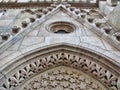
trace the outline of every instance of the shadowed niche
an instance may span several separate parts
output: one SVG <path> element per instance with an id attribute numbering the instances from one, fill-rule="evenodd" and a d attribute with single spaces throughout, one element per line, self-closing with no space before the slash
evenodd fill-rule
<path id="1" fill-rule="evenodd" d="M 64 30 L 59 30 L 53 33 L 62 34 L 64 34 L 71 33 Z"/>

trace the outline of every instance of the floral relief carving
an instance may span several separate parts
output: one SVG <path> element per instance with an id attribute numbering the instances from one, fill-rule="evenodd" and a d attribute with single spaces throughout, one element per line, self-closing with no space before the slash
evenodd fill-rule
<path id="1" fill-rule="evenodd" d="M 46 70 L 52 67 L 55 67 L 61 65 L 69 66 L 77 69 L 78 70 L 82 71 L 91 75 L 94 77 L 105 86 L 110 90 L 110 89 L 114 90 L 118 90 L 118 77 L 113 73 L 106 69 L 102 66 L 98 64 L 90 59 L 86 57 L 82 57 L 82 55 L 75 54 L 73 53 L 61 52 L 57 52 L 55 53 L 50 55 L 46 55 L 46 56 L 35 59 L 35 62 L 33 59 L 28 65 L 28 63 L 24 66 L 25 67 L 21 66 L 21 69 L 17 70 L 12 76 L 8 77 L 8 78 L 5 83 L 4 82 L 1 88 L 3 88 L 3 90 L 10 90 L 14 89 L 19 86 L 24 82 L 31 76 L 34 76 L 36 74 Z M 56 71 L 53 72 L 49 78 L 49 80 L 53 81 L 54 80 L 58 80 L 58 81 L 63 79 L 64 76 L 64 78 L 65 79 L 70 81 L 68 82 L 74 83 L 76 82 L 75 78 L 70 78 L 70 77 L 66 75 L 65 76 L 58 73 L 62 73 L 66 71 L 62 70 L 62 72 Z M 73 72 L 66 72 L 70 75 L 74 76 Z M 39 86 L 40 83 L 36 83 L 36 84 L 32 85 L 36 87 Z M 52 82 L 52 84 L 55 88 L 56 85 L 56 82 Z M 43 79 L 44 81 L 44 78 L 48 78 L 48 75 L 44 75 Z M 40 84 L 44 84 L 42 85 L 43 87 L 45 83 L 47 84 L 49 82 L 46 82 Z M 83 86 L 79 88 L 85 88 L 84 84 Z M 55 78 L 54 75 L 57 75 Z M 82 80 L 81 78 L 80 76 L 80 80 Z M 74 86 L 70 86 L 68 87 L 72 87 Z M 67 84 L 66 86 L 63 87 L 67 87 Z M 63 83 L 62 83 L 63 85 L 65 84 Z M 72 85 L 74 85 L 73 83 Z M 37 90 L 36 88 L 35 90 Z"/>
<path id="2" fill-rule="evenodd" d="M 103 86 L 97 83 L 99 82 L 95 82 L 97 81 L 91 79 L 82 73 L 78 71 L 71 68 L 65 67 L 66 66 L 62 66 L 58 67 L 54 69 L 44 72 L 43 74 L 36 77 L 26 85 L 24 86 L 22 90 L 42 90 L 40 89 L 47 90 L 106 90 L 104 86 L 102 87 Z M 53 72 L 58 72 L 56 73 Z"/>

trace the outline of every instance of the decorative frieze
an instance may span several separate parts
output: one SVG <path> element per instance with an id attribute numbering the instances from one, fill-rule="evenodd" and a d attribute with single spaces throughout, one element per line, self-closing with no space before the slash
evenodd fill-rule
<path id="1" fill-rule="evenodd" d="M 23 86 L 22 89 L 23 90 L 32 90 L 41 89 L 45 90 L 43 89 L 48 90 L 72 90 L 70 89 L 75 90 L 108 90 L 105 87 L 92 78 L 88 76 L 81 72 L 74 69 L 63 66 L 59 66 L 61 67 L 57 67 L 51 70 L 49 70 L 43 73 L 29 81 L 29 83 Z"/>
<path id="2" fill-rule="evenodd" d="M 30 63 L 26 63 L 26 65 L 25 66 L 21 65 L 15 72 L 10 72 L 13 74 L 6 78 L 8 79 L 3 83 L 1 88 L 3 88 L 5 90 L 12 90 L 19 87 L 23 83 L 29 78 L 32 76 L 37 75 L 35 74 L 42 73 L 44 71 L 54 67 L 63 65 L 71 67 L 84 72 L 90 75 L 110 90 L 120 90 L 118 89 L 119 81 L 118 76 L 117 76 L 112 72 L 105 68 L 104 65 L 102 66 L 91 59 L 96 59 L 93 57 L 94 58 L 89 58 L 89 57 L 85 55 L 86 56 L 82 55 L 73 53 L 61 52 L 53 52 L 55 53 L 51 53 L 51 55 L 44 55 L 44 57 L 35 58 L 30 61 Z"/>

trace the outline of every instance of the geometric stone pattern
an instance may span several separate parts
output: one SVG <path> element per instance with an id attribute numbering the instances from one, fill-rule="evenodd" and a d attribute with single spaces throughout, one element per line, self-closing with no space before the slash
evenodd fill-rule
<path id="1" fill-rule="evenodd" d="M 31 80 L 27 82 L 30 82 L 26 84 L 25 82 L 25 84 L 21 90 L 107 90 L 106 88 L 95 80 L 93 78 L 89 77 L 83 73 L 78 70 L 77 70 L 63 66 L 59 66 L 61 67 L 57 67 L 51 70 L 49 70 L 45 72 L 44 72 L 40 75 L 39 75 Z"/>
<path id="2" fill-rule="evenodd" d="M 93 57 L 91 58 L 87 56 L 82 54 L 78 54 L 65 52 L 53 52 L 55 53 L 51 53 L 51 55 L 46 55 L 42 57 L 32 58 L 32 61 L 31 61 L 24 66 L 22 65 L 16 70 L 14 72 L 10 72 L 12 73 L 2 85 L 1 88 L 1 90 L 18 90 L 18 87 L 24 83 L 31 77 L 48 69 L 58 66 L 62 65 L 69 66 L 75 68 L 79 70 L 81 70 L 89 75 L 90 75 L 95 78 L 102 84 L 110 90 L 119 90 L 119 85 L 118 87 L 119 81 L 118 76 L 113 73 L 107 69 L 106 70 L 104 66 L 102 66 L 94 61 L 92 61 L 96 59 Z M 28 90 L 30 90 L 29 88 Z"/>

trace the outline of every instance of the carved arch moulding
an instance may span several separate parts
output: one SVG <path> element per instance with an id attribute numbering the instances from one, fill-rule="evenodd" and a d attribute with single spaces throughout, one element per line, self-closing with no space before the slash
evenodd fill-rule
<path id="1" fill-rule="evenodd" d="M 75 88 L 71 90 L 76 90 L 79 86 L 79 89 L 78 90 L 88 90 L 86 89 L 82 89 L 85 88 L 81 86 L 85 86 L 87 88 L 92 88 L 89 90 L 120 90 L 120 66 L 119 66 L 114 63 L 110 61 L 112 61 L 110 58 L 103 55 L 97 52 L 94 52 L 86 48 L 66 45 L 58 45 L 54 46 L 51 46 L 43 49 L 37 50 L 27 53 L 22 57 L 13 61 L 13 63 L 9 64 L 10 65 L 4 67 L 2 71 L 3 77 L 0 78 L 0 90 L 21 90 L 22 87 L 22 90 L 43 90 L 46 88 L 45 85 L 48 85 L 50 90 L 55 90 L 52 88 L 63 88 L 63 90 L 70 90 L 70 88 L 74 87 Z M 74 85 L 78 86 L 78 87 L 71 86 L 69 85 Z M 75 76 L 71 73 L 69 72 L 74 72 Z M 87 79 L 92 77 L 92 80 Z M 30 86 L 27 89 L 26 86 Z M 81 77 L 79 81 L 78 78 Z M 43 82 L 43 83 L 40 82 L 44 81 Z M 63 83 L 67 82 L 66 83 L 66 84 Z M 61 67 L 62 69 L 59 68 Z M 42 77 L 45 76 L 47 77 Z M 53 77 L 52 79 L 50 78 Z M 52 83 L 55 82 L 57 83 Z"/>

